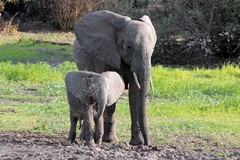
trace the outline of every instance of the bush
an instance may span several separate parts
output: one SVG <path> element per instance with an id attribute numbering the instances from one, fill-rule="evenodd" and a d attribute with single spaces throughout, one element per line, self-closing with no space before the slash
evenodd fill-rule
<path id="1" fill-rule="evenodd" d="M 116 3 L 116 7 L 112 8 L 111 7 L 111 11 L 112 11 L 119 14 L 131 17 L 132 18 L 140 18 L 144 15 L 148 15 L 147 8 L 145 8 L 145 6 L 140 5 L 139 7 L 139 3 L 135 4 L 133 0 L 132 2 L 131 0 L 127 2 L 122 0 L 122 1 L 119 2 L 118 0 Z M 135 6 L 138 4 L 138 7 Z"/>
<path id="2" fill-rule="evenodd" d="M 5 34 L 15 34 L 17 30 L 18 26 L 19 25 L 15 25 L 12 23 L 14 18 L 16 15 L 16 14 L 11 18 L 9 19 L 11 20 L 5 20 L 1 18 L 1 14 L 0 17 L 0 32 L 4 33 Z"/>
<path id="3" fill-rule="evenodd" d="M 0 32 L 4 33 L 5 34 L 9 34 L 14 35 L 17 31 L 18 25 L 13 25 L 12 22 L 13 18 L 10 19 L 12 20 L 6 21 L 1 20 L 3 21 L 0 20 Z"/>
<path id="4" fill-rule="evenodd" d="M 14 17 L 15 18 L 17 16 L 19 11 L 24 8 L 25 4 L 26 4 L 31 0 L 0 0 L 0 32 L 8 34 L 15 34 L 17 30 L 18 26 L 19 25 L 13 24 Z"/>
<path id="5" fill-rule="evenodd" d="M 62 1 L 54 0 L 4 0 L 4 4 L 7 3 L 5 10 L 8 17 L 12 16 L 16 13 L 20 13 L 18 18 L 25 20 L 30 18 L 36 20 L 41 20 L 49 23 L 53 25 L 59 29 L 65 30 L 69 30 L 73 29 L 74 24 L 79 17 L 81 18 L 90 12 L 103 9 L 110 10 L 117 13 L 130 16 L 130 17 L 134 17 L 138 18 L 144 14 L 147 14 L 146 5 L 147 7 L 147 0 L 137 0 L 139 1 L 133 0 L 60 0 Z"/>
<path id="6" fill-rule="evenodd" d="M 240 20 L 240 5 L 239 0 L 209 0 L 211 1 L 203 0 L 194 1 L 190 0 L 183 0 L 185 1 L 179 0 L 174 1 L 172 0 L 167 0 L 163 1 L 161 0 L 156 0 L 155 2 L 150 4 L 149 7 L 150 11 L 153 11 L 154 18 L 156 19 L 156 23 L 158 27 L 157 30 L 162 33 L 172 34 L 176 34 L 180 33 L 187 32 L 191 34 L 205 33 L 210 31 L 214 27 L 221 27 L 231 29 L 239 26 Z"/>
<path id="7" fill-rule="evenodd" d="M 88 12 L 94 7 L 93 1 L 85 0 L 60 0 L 62 1 L 56 0 L 46 0 L 42 2 L 46 9 L 50 9 L 52 11 L 50 17 L 51 17 L 50 22 L 51 23 L 55 24 L 57 26 L 61 29 L 65 30 L 69 30 L 72 29 L 74 24 L 79 16 L 83 16 Z"/>
<path id="8" fill-rule="evenodd" d="M 239 0 L 193 0 L 175 0 L 157 0 L 155 1 L 150 1 L 148 8 L 152 20 L 158 35 L 158 41 L 153 58 L 153 62 L 156 63 L 171 65 L 173 64 L 178 65 L 199 65 L 208 66 L 213 64 L 220 65 L 224 63 L 234 63 L 239 64 L 239 53 L 240 47 L 239 38 L 240 34 L 239 29 L 240 25 L 240 5 Z"/>

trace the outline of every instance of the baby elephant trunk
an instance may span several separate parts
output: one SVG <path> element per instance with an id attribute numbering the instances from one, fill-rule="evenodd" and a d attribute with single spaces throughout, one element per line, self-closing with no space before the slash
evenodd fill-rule
<path id="1" fill-rule="evenodd" d="M 94 118 L 95 120 L 100 118 L 100 116 L 102 116 L 104 112 L 105 108 L 107 104 L 107 97 L 108 85 L 104 87 L 99 87 L 98 90 L 96 98 L 96 102 L 97 110 L 96 115 L 95 113 Z"/>

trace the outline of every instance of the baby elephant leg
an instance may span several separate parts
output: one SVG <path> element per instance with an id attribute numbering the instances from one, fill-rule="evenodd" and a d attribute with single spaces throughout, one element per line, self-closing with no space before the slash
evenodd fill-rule
<path id="1" fill-rule="evenodd" d="M 85 131 L 86 129 L 86 125 L 84 121 L 85 120 L 79 120 L 81 131 L 80 136 L 80 140 L 85 140 L 86 139 L 86 135 Z"/>
<path id="2" fill-rule="evenodd" d="M 70 121 L 71 125 L 68 139 L 72 142 L 74 142 L 76 137 L 76 129 L 78 118 L 75 113 L 75 111 L 76 113 L 75 108 L 77 108 L 78 105 L 79 107 L 79 102 L 71 93 L 67 92 L 67 96 L 70 107 Z"/>
<path id="3" fill-rule="evenodd" d="M 94 144 L 93 135 L 93 128 L 94 130 L 93 124 L 94 126 L 93 121 L 94 121 L 93 118 L 93 107 L 91 104 L 90 106 L 86 106 L 86 114 L 84 115 L 84 119 L 83 130 L 85 135 L 86 145 L 92 145 Z"/>
<path id="4" fill-rule="evenodd" d="M 94 119 L 95 123 L 95 130 L 94 139 L 96 144 L 101 144 L 102 142 L 102 138 L 104 131 L 103 116 L 103 115 L 98 118 L 100 119 Z"/>
<path id="5" fill-rule="evenodd" d="M 68 139 L 73 143 L 75 141 L 76 135 L 76 127 L 78 119 L 78 118 L 74 116 L 71 114 L 70 115 L 70 119 L 71 125 L 69 134 L 69 138 Z"/>

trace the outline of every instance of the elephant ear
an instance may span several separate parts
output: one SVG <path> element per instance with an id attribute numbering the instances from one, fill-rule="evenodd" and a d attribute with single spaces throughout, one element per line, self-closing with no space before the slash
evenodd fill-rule
<path id="1" fill-rule="evenodd" d="M 113 67 L 120 69 L 121 58 L 119 53 L 118 52 L 116 41 L 117 41 L 117 32 L 121 30 L 121 29 L 124 25 L 125 21 L 130 20 L 132 20 L 128 17 L 119 15 L 112 12 L 103 10 L 104 11 L 99 11 L 89 14 L 75 24 L 74 30 L 76 35 L 76 37 L 81 46 L 83 47 L 85 52 L 89 54 L 92 54 L 102 61 L 108 64 Z"/>
<path id="2" fill-rule="evenodd" d="M 108 93 L 107 102 L 107 106 L 109 106 L 115 103 L 124 92 L 125 88 L 125 86 L 124 82 L 122 78 L 118 73 L 109 71 L 110 72 L 107 72 L 101 73 L 108 78 Z"/>
<path id="3" fill-rule="evenodd" d="M 154 39 L 155 43 L 157 40 L 157 38 L 155 29 L 150 19 L 147 15 L 145 15 L 142 17 L 138 19 L 146 23 L 150 26 L 152 31 L 152 35 Z"/>
<path id="4" fill-rule="evenodd" d="M 86 82 L 85 78 L 84 80 L 84 74 L 86 74 L 80 71 L 72 71 L 74 72 L 69 72 L 66 76 L 65 81 L 67 88 L 68 92 L 72 93 L 74 96 L 80 99 L 83 99 L 83 95 L 84 96 L 82 92 L 80 91 L 83 90 L 82 86 L 84 86 L 80 84 L 85 84 Z"/>

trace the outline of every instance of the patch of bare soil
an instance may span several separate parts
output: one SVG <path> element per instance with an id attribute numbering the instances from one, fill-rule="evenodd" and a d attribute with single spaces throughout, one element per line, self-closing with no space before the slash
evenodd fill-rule
<path id="1" fill-rule="evenodd" d="M 32 132 L 28 131 L 0 131 L 0 159 L 63 159 L 67 159 L 71 160 L 78 159 L 240 159 L 240 154 L 239 150 L 234 149 L 230 151 L 226 151 L 221 154 L 216 150 L 212 150 L 208 152 L 198 149 L 191 151 L 187 151 L 180 146 L 172 146 L 168 145 L 160 146 L 131 146 L 126 143 L 112 144 L 103 143 L 102 145 L 93 147 L 85 146 L 82 142 L 78 142 L 78 144 L 72 144 L 67 141 L 65 133 L 64 135 L 47 136 L 41 133 Z"/>

